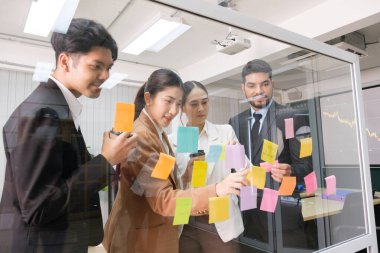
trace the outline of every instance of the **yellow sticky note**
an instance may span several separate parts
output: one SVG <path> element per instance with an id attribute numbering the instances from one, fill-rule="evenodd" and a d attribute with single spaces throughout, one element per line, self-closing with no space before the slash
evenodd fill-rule
<path id="1" fill-rule="evenodd" d="M 152 172 L 151 177 L 157 178 L 160 179 L 167 180 L 169 175 L 173 168 L 175 163 L 175 158 L 169 155 L 162 153 L 160 153 L 159 159 L 155 167 Z"/>
<path id="2" fill-rule="evenodd" d="M 246 177 L 247 180 L 251 186 L 255 186 L 259 189 L 264 189 L 266 180 L 266 172 L 265 168 L 262 168 L 257 166 L 253 166 L 251 170 L 249 172 Z"/>
<path id="3" fill-rule="evenodd" d="M 224 221 L 228 219 L 229 217 L 229 197 L 227 196 L 223 196 L 221 197 L 215 197 L 209 198 L 209 221 L 210 225 L 212 223 Z"/>
<path id="4" fill-rule="evenodd" d="M 222 144 L 222 149 L 219 160 L 225 160 L 226 158 L 226 154 L 225 150 L 226 152 L 225 144 Z"/>
<path id="5" fill-rule="evenodd" d="M 278 192 L 280 196 L 287 196 L 292 195 L 296 186 L 296 177 L 286 176 L 283 177 L 283 178 Z"/>
<path id="6" fill-rule="evenodd" d="M 307 157 L 312 155 L 312 138 L 310 137 L 308 138 L 304 138 L 300 140 L 301 145 L 300 150 L 300 158 L 302 158 Z"/>
<path id="7" fill-rule="evenodd" d="M 132 131 L 134 118 L 135 110 L 135 104 L 123 103 L 118 102 L 117 104 L 116 102 L 116 109 L 114 122 L 114 126 L 113 130 L 119 132 L 128 132 Z"/>
<path id="8" fill-rule="evenodd" d="M 278 144 L 276 144 L 265 139 L 264 140 L 261 156 L 261 160 L 265 161 L 271 164 L 274 164 L 276 159 L 276 156 L 278 148 Z"/>
<path id="9" fill-rule="evenodd" d="M 188 197 L 180 197 L 176 199 L 176 205 L 174 218 L 173 223 L 173 225 L 177 225 L 188 224 L 191 210 L 192 204 L 192 198 Z"/>
<path id="10" fill-rule="evenodd" d="M 207 173 L 207 169 L 208 165 L 206 161 L 194 161 L 192 176 L 191 183 L 191 187 L 201 187 L 205 186 L 206 179 Z"/>

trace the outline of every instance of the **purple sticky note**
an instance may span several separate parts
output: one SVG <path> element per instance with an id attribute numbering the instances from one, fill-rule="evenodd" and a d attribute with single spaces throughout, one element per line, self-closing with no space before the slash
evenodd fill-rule
<path id="1" fill-rule="evenodd" d="M 326 184 L 326 195 L 329 196 L 327 195 L 332 195 L 336 194 L 336 177 L 334 175 L 330 175 L 332 176 L 329 176 L 325 178 Z"/>
<path id="2" fill-rule="evenodd" d="M 268 188 L 264 188 L 263 193 L 262 201 L 261 203 L 260 210 L 274 213 L 277 204 L 278 198 L 278 191 Z"/>
<path id="3" fill-rule="evenodd" d="M 277 161 L 276 159 L 275 164 L 271 164 L 267 162 L 261 162 L 260 165 L 261 168 L 265 168 L 266 172 L 271 172 L 271 169 L 273 165 L 278 165 L 278 159 Z"/>
<path id="4" fill-rule="evenodd" d="M 288 118 L 284 120 L 285 122 L 285 135 L 286 139 L 294 138 L 294 127 L 293 118 Z"/>
<path id="5" fill-rule="evenodd" d="M 258 208 L 257 207 L 257 188 L 253 186 L 242 186 L 240 190 L 240 205 L 241 211 Z"/>
<path id="6" fill-rule="evenodd" d="M 239 170 L 245 167 L 245 155 L 244 146 L 239 144 L 235 144 L 237 145 L 226 145 L 226 168 L 229 169 L 234 168 L 237 170 Z"/>
<path id="7" fill-rule="evenodd" d="M 307 195 L 311 195 L 312 194 L 316 191 L 317 187 L 317 181 L 315 172 L 314 171 L 305 176 L 304 179 L 306 187 L 306 191 Z"/>

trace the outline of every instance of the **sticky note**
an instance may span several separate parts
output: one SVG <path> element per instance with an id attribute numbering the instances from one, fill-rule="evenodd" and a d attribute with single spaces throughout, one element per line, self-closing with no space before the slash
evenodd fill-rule
<path id="1" fill-rule="evenodd" d="M 251 186 L 255 186 L 259 189 L 263 189 L 265 185 L 266 179 L 266 173 L 265 169 L 257 166 L 253 166 L 252 168 L 246 176 L 247 180 Z"/>
<path id="2" fill-rule="evenodd" d="M 222 145 L 214 144 L 216 145 L 210 145 L 209 151 L 206 157 L 206 161 L 209 163 L 214 163 L 218 161 L 221 155 L 222 151 Z"/>
<path id="3" fill-rule="evenodd" d="M 334 175 L 330 175 L 332 176 L 329 176 L 325 178 L 326 186 L 326 195 L 332 195 L 336 194 L 336 177 Z"/>
<path id="4" fill-rule="evenodd" d="M 240 169 L 245 167 L 245 155 L 244 146 L 240 144 L 235 144 L 237 145 L 226 145 L 225 151 L 226 155 L 226 160 L 225 165 L 227 169 L 229 169 L 234 168 L 239 170 Z"/>
<path id="5" fill-rule="evenodd" d="M 162 153 L 160 153 L 159 159 L 156 164 L 152 172 L 151 177 L 157 178 L 160 179 L 167 180 L 169 175 L 173 168 L 175 163 L 175 158 L 169 155 Z"/>
<path id="6" fill-rule="evenodd" d="M 132 131 L 135 112 L 135 105 L 133 104 L 117 102 L 116 105 L 116 109 L 115 114 L 113 131 L 120 132 L 128 132 Z"/>
<path id="7" fill-rule="evenodd" d="M 306 189 L 306 193 L 309 195 L 313 194 L 316 191 L 317 187 L 317 181 L 315 172 L 314 171 L 305 176 L 304 178 Z"/>
<path id="8" fill-rule="evenodd" d="M 287 139 L 294 138 L 294 127 L 293 118 L 286 118 L 288 119 L 284 119 L 285 123 L 285 138 Z"/>
<path id="9" fill-rule="evenodd" d="M 226 145 L 222 144 L 222 149 L 221 154 L 219 160 L 220 160 L 224 161 L 226 158 Z"/>
<path id="10" fill-rule="evenodd" d="M 177 225 L 188 224 L 191 210 L 192 204 L 192 198 L 188 197 L 177 197 L 176 200 L 175 214 L 174 216 L 173 225 Z"/>
<path id="11" fill-rule="evenodd" d="M 300 150 L 300 158 L 302 158 L 307 157 L 312 155 L 312 138 L 310 137 L 308 138 L 304 138 L 300 140 L 301 145 Z"/>
<path id="12" fill-rule="evenodd" d="M 178 127 L 177 136 L 177 152 L 180 153 L 194 153 L 198 152 L 198 147 L 199 129 L 196 127 L 186 127 L 180 126 Z"/>
<path id="13" fill-rule="evenodd" d="M 228 219 L 229 217 L 229 196 L 223 196 L 219 197 L 215 197 L 209 198 L 209 221 L 210 225 L 212 223 L 224 221 Z"/>
<path id="14" fill-rule="evenodd" d="M 274 213 L 277 204 L 278 198 L 278 191 L 272 189 L 266 188 L 264 188 L 263 193 L 263 195 L 261 203 L 260 210 Z"/>
<path id="15" fill-rule="evenodd" d="M 257 188 L 253 186 L 242 186 L 240 190 L 240 207 L 241 211 L 253 209 L 257 208 Z"/>
<path id="16" fill-rule="evenodd" d="M 287 196 L 292 195 L 296 186 L 296 177 L 288 176 L 284 176 L 281 183 L 279 190 L 279 195 L 282 196 Z"/>
<path id="17" fill-rule="evenodd" d="M 207 162 L 205 161 L 194 161 L 192 175 L 191 183 L 191 187 L 201 187 L 205 186 L 206 181 L 207 169 Z"/>
<path id="18" fill-rule="evenodd" d="M 266 172 L 271 172 L 271 171 L 273 164 L 267 163 L 269 162 L 261 162 L 260 165 L 260 167 L 265 168 Z M 274 164 L 277 165 L 278 165 L 278 160 L 276 160 Z"/>
<path id="19" fill-rule="evenodd" d="M 271 164 L 274 164 L 276 157 L 278 146 L 278 144 L 276 144 L 265 139 L 264 140 L 261 156 L 261 160 L 265 161 Z"/>

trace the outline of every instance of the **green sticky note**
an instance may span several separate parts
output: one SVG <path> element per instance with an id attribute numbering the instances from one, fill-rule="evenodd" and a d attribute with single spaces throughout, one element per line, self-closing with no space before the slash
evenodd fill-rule
<path id="1" fill-rule="evenodd" d="M 201 187 L 205 186 L 207 173 L 207 169 L 208 165 L 206 161 L 194 161 L 192 176 L 191 183 L 191 187 Z"/>
<path id="2" fill-rule="evenodd" d="M 179 126 L 177 132 L 177 152 L 180 153 L 194 153 L 198 152 L 198 145 L 199 131 L 198 127 L 187 127 Z"/>
<path id="3" fill-rule="evenodd" d="M 276 156 L 278 148 L 278 144 L 276 144 L 265 139 L 264 140 L 261 156 L 261 160 L 262 160 L 271 164 L 274 164 L 276 159 Z"/>
<path id="4" fill-rule="evenodd" d="M 215 197 L 209 198 L 209 223 L 212 223 L 224 221 L 228 219 L 229 219 L 229 196 L 223 196 L 221 197 Z"/>
<path id="5" fill-rule="evenodd" d="M 192 198 L 188 197 L 180 197 L 176 199 L 176 205 L 174 218 L 173 223 L 173 225 L 177 225 L 188 224 L 191 210 L 192 204 Z"/>

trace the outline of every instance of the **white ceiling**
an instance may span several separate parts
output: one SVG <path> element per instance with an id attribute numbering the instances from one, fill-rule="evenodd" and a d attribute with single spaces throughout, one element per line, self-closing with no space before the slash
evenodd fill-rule
<path id="1" fill-rule="evenodd" d="M 174 15 L 182 18 L 185 23 L 191 25 L 191 29 L 174 42 L 158 53 L 145 52 L 138 56 L 119 53 L 119 61 L 157 67 L 164 67 L 179 70 L 216 54 L 215 46 L 210 42 L 216 39 L 221 41 L 227 34 L 229 29 L 226 25 L 214 22 L 186 13 L 178 12 L 174 9 L 148 1 L 142 0 L 81 0 L 75 15 L 77 17 L 94 19 L 107 27 L 116 40 L 121 50 L 127 42 L 143 29 L 146 23 L 160 12 L 166 15 Z M 238 11 L 246 15 L 254 17 L 273 24 L 278 24 L 284 21 L 319 5 L 326 4 L 328 0 L 290 0 L 286 1 L 280 0 L 235 0 L 235 6 L 233 11 Z M 0 0 L 0 40 L 5 40 L 39 45 L 43 47 L 50 47 L 49 38 L 24 34 L 23 29 L 32 0 L 14 0 L 10 1 Z M 372 68 L 380 65 L 380 44 L 368 45 L 367 51 L 369 56 L 361 60 L 362 69 Z M 378 41 L 380 36 L 380 23 L 360 30 L 366 36 L 367 42 Z M 219 81 L 221 83 L 236 85 L 241 82 L 239 75 L 234 75 Z M 251 37 L 249 33 L 233 29 L 234 32 L 245 37 Z M 202 0 L 216 6 L 219 0 Z"/>

